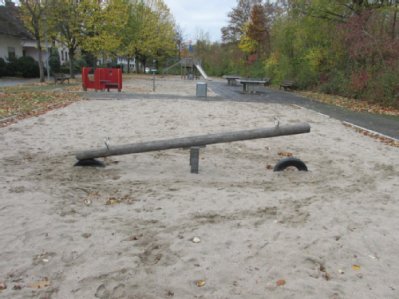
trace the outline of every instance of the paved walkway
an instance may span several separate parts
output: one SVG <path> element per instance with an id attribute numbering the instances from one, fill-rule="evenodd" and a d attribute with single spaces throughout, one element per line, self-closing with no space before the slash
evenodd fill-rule
<path id="1" fill-rule="evenodd" d="M 363 112 L 355 112 L 339 107 L 319 102 L 287 92 L 270 89 L 265 89 L 264 92 L 253 94 L 242 94 L 242 86 L 228 86 L 226 82 L 213 81 L 208 83 L 209 87 L 222 98 L 230 100 L 239 101 L 287 104 L 293 104 L 322 113 L 339 120 L 348 122 L 353 124 L 385 135 L 399 140 L 399 117 L 374 114 Z"/>
<path id="2" fill-rule="evenodd" d="M 16 78 L 10 77 L 6 77 L 4 78 L 0 78 L 0 87 L 17 86 L 17 85 L 26 84 L 30 84 L 39 82 L 39 79 L 37 78 L 30 79 Z"/>

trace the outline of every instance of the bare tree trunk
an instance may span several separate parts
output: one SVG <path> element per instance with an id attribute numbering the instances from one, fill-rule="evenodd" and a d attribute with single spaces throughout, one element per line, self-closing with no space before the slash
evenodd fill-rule
<path id="1" fill-rule="evenodd" d="M 44 82 L 45 81 L 43 61 L 42 54 L 42 48 L 40 38 L 41 38 L 40 25 L 40 19 L 42 18 L 43 12 L 43 11 L 40 5 L 40 1 L 32 1 L 32 2 L 25 0 L 21 0 L 20 2 L 23 7 L 27 10 L 29 15 L 31 18 L 31 23 L 33 31 L 33 34 L 36 40 L 36 43 L 38 51 L 38 58 L 40 78 L 40 82 Z"/>
<path id="2" fill-rule="evenodd" d="M 42 48 L 40 40 L 40 36 L 39 38 L 36 38 L 37 45 L 38 51 L 38 60 L 39 68 L 40 78 L 40 82 L 44 82 L 45 80 L 44 71 L 44 67 L 42 54 L 43 54 Z"/>
<path id="3" fill-rule="evenodd" d="M 398 7 L 398 3 L 396 2 L 394 10 L 394 13 L 392 27 L 392 39 L 395 39 L 396 35 L 396 27 L 397 19 Z"/>
<path id="4" fill-rule="evenodd" d="M 75 54 L 75 50 L 74 48 L 70 48 L 68 49 L 69 53 L 69 66 L 70 76 L 71 78 L 75 78 L 74 69 Z"/>

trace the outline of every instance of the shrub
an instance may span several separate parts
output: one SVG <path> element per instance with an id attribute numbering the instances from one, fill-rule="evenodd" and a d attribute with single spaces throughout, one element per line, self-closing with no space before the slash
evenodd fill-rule
<path id="1" fill-rule="evenodd" d="M 93 54 L 86 52 L 83 51 L 81 57 L 82 61 L 86 62 L 84 66 L 88 66 L 95 67 L 97 66 L 97 59 Z"/>
<path id="2" fill-rule="evenodd" d="M 294 75 L 293 67 L 290 60 L 287 56 L 274 53 L 266 60 L 265 65 L 265 72 L 268 76 L 272 78 L 273 83 L 279 83 L 286 79 L 290 79 L 295 80 L 296 78 Z"/>
<path id="3" fill-rule="evenodd" d="M 9 58 L 8 62 L 6 64 L 5 71 L 5 75 L 8 76 L 14 76 L 18 75 L 18 70 L 17 59 L 15 58 Z"/>
<path id="4" fill-rule="evenodd" d="M 56 73 L 60 72 L 60 67 L 61 67 L 60 63 L 60 59 L 59 55 L 58 50 L 57 48 L 51 48 L 50 52 L 49 63 L 51 73 Z"/>
<path id="5" fill-rule="evenodd" d="M 73 67 L 73 72 L 76 73 L 80 73 L 82 68 L 83 67 L 87 67 L 88 65 L 87 61 L 86 61 L 84 56 L 82 56 L 81 58 L 75 59 Z M 69 61 L 67 64 L 68 69 L 69 71 Z"/>
<path id="6" fill-rule="evenodd" d="M 2 58 L 0 58 L 0 77 L 5 76 L 6 74 L 6 63 L 4 59 Z"/>
<path id="7" fill-rule="evenodd" d="M 257 78 L 261 78 L 265 77 L 265 73 L 263 61 L 258 60 L 257 61 L 252 63 L 248 68 L 248 73 L 249 77 Z"/>
<path id="8" fill-rule="evenodd" d="M 65 63 L 60 66 L 60 70 L 59 71 L 60 73 L 69 74 L 70 70 L 69 62 L 67 62 Z"/>
<path id="9" fill-rule="evenodd" d="M 323 79 L 320 86 L 319 85 L 319 90 L 324 93 L 330 94 L 347 95 L 348 95 L 347 90 L 347 80 L 344 73 L 342 71 L 334 70 L 333 70 L 324 78 Z"/>
<path id="10" fill-rule="evenodd" d="M 23 77 L 28 78 L 40 77 L 39 67 L 38 63 L 31 57 L 27 56 L 23 57 L 21 57 L 16 60 L 16 67 L 17 73 L 21 74 Z"/>
<path id="11" fill-rule="evenodd" d="M 362 96 L 370 101 L 378 102 L 383 104 L 389 106 L 399 107 L 399 72 L 395 68 L 391 69 L 388 68 L 382 71 L 381 71 L 374 76 L 373 80 L 370 80 L 366 90 Z"/>

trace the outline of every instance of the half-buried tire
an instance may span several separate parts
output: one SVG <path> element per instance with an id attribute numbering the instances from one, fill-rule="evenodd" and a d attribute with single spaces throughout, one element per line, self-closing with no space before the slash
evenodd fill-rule
<path id="1" fill-rule="evenodd" d="M 289 167 L 294 167 L 298 169 L 300 171 L 308 171 L 308 169 L 304 162 L 297 158 L 289 157 L 281 160 L 275 165 L 274 170 L 275 171 L 282 171 Z"/>

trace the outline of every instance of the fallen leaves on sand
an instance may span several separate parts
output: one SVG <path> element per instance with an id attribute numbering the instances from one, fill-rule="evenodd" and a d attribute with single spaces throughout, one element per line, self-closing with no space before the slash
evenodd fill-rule
<path id="1" fill-rule="evenodd" d="M 83 233 L 81 236 L 84 238 L 88 239 L 89 238 L 90 238 L 92 234 L 90 233 Z"/>
<path id="2" fill-rule="evenodd" d="M 93 201 L 97 200 L 100 196 L 100 193 L 96 191 L 93 192 L 83 189 L 87 194 L 87 196 L 84 200 L 84 204 L 87 206 L 88 206 L 92 205 Z"/>
<path id="3" fill-rule="evenodd" d="M 197 280 L 196 283 L 197 287 L 201 287 L 205 286 L 206 282 L 205 280 Z"/>
<path id="4" fill-rule="evenodd" d="M 9 87 L 4 89 L 0 98 L 0 127 L 3 127 L 22 119 L 43 114 L 51 110 L 52 110 L 64 107 L 80 99 L 78 95 L 72 93 L 61 91 L 54 91 L 41 87 L 29 86 L 27 87 Z"/>
<path id="5" fill-rule="evenodd" d="M 399 116 L 399 109 L 392 107 L 385 107 L 377 103 L 371 103 L 366 101 L 347 98 L 339 96 L 333 95 L 329 95 L 315 92 L 307 91 L 301 91 L 300 94 L 317 101 L 341 107 L 348 109 L 352 111 L 361 112 L 366 112 L 387 115 Z"/>
<path id="6" fill-rule="evenodd" d="M 125 196 L 117 197 L 110 197 L 107 199 L 105 204 L 108 205 L 114 205 L 122 203 L 130 204 L 134 203 L 135 199 L 134 199 L 128 195 L 123 195 Z"/>
<path id="7" fill-rule="evenodd" d="M 13 287 L 13 290 L 21 290 L 22 288 L 23 287 L 19 284 L 15 284 Z"/>
<path id="8" fill-rule="evenodd" d="M 105 204 L 107 205 L 111 205 L 120 204 L 121 202 L 121 200 L 113 197 L 111 197 L 108 199 L 107 200 Z"/>
<path id="9" fill-rule="evenodd" d="M 357 132 L 365 136 L 370 137 L 379 141 L 387 145 L 395 147 L 399 147 L 399 141 L 396 140 L 392 138 L 386 137 L 377 133 L 376 133 L 360 128 L 349 123 L 343 122 L 343 125 L 347 127 L 349 127 L 353 129 Z"/>
<path id="10" fill-rule="evenodd" d="M 278 153 L 279 156 L 286 157 L 292 157 L 293 155 L 293 154 L 289 152 L 282 151 Z"/>
<path id="11" fill-rule="evenodd" d="M 37 281 L 29 285 L 29 287 L 35 289 L 39 289 L 46 288 L 50 286 L 50 282 L 46 276 L 44 279 Z"/>
<path id="12" fill-rule="evenodd" d="M 327 271 L 325 266 L 323 265 L 325 264 L 320 263 L 319 266 L 319 270 L 322 274 L 322 277 L 327 281 L 329 281 L 331 279 L 330 275 Z"/>
<path id="13" fill-rule="evenodd" d="M 271 170 L 274 168 L 272 165 L 268 164 L 266 167 L 266 169 Z"/>
<path id="14" fill-rule="evenodd" d="M 287 282 L 283 279 L 279 279 L 281 280 L 277 280 L 276 283 L 277 286 L 284 286 L 286 283 Z"/>
<path id="15" fill-rule="evenodd" d="M 352 269 L 355 271 L 360 271 L 361 267 L 360 266 L 355 264 L 356 265 L 352 265 Z"/>
<path id="16" fill-rule="evenodd" d="M 140 235 L 135 235 L 131 236 L 126 240 L 131 241 L 135 241 L 139 240 L 139 238 L 143 236 L 142 234 Z"/>
<path id="17" fill-rule="evenodd" d="M 7 285 L 3 282 L 0 282 L 0 292 L 3 290 L 7 289 Z"/>
<path id="18" fill-rule="evenodd" d="M 168 290 L 166 294 L 168 297 L 173 297 L 174 296 L 174 292 L 169 290 Z"/>

